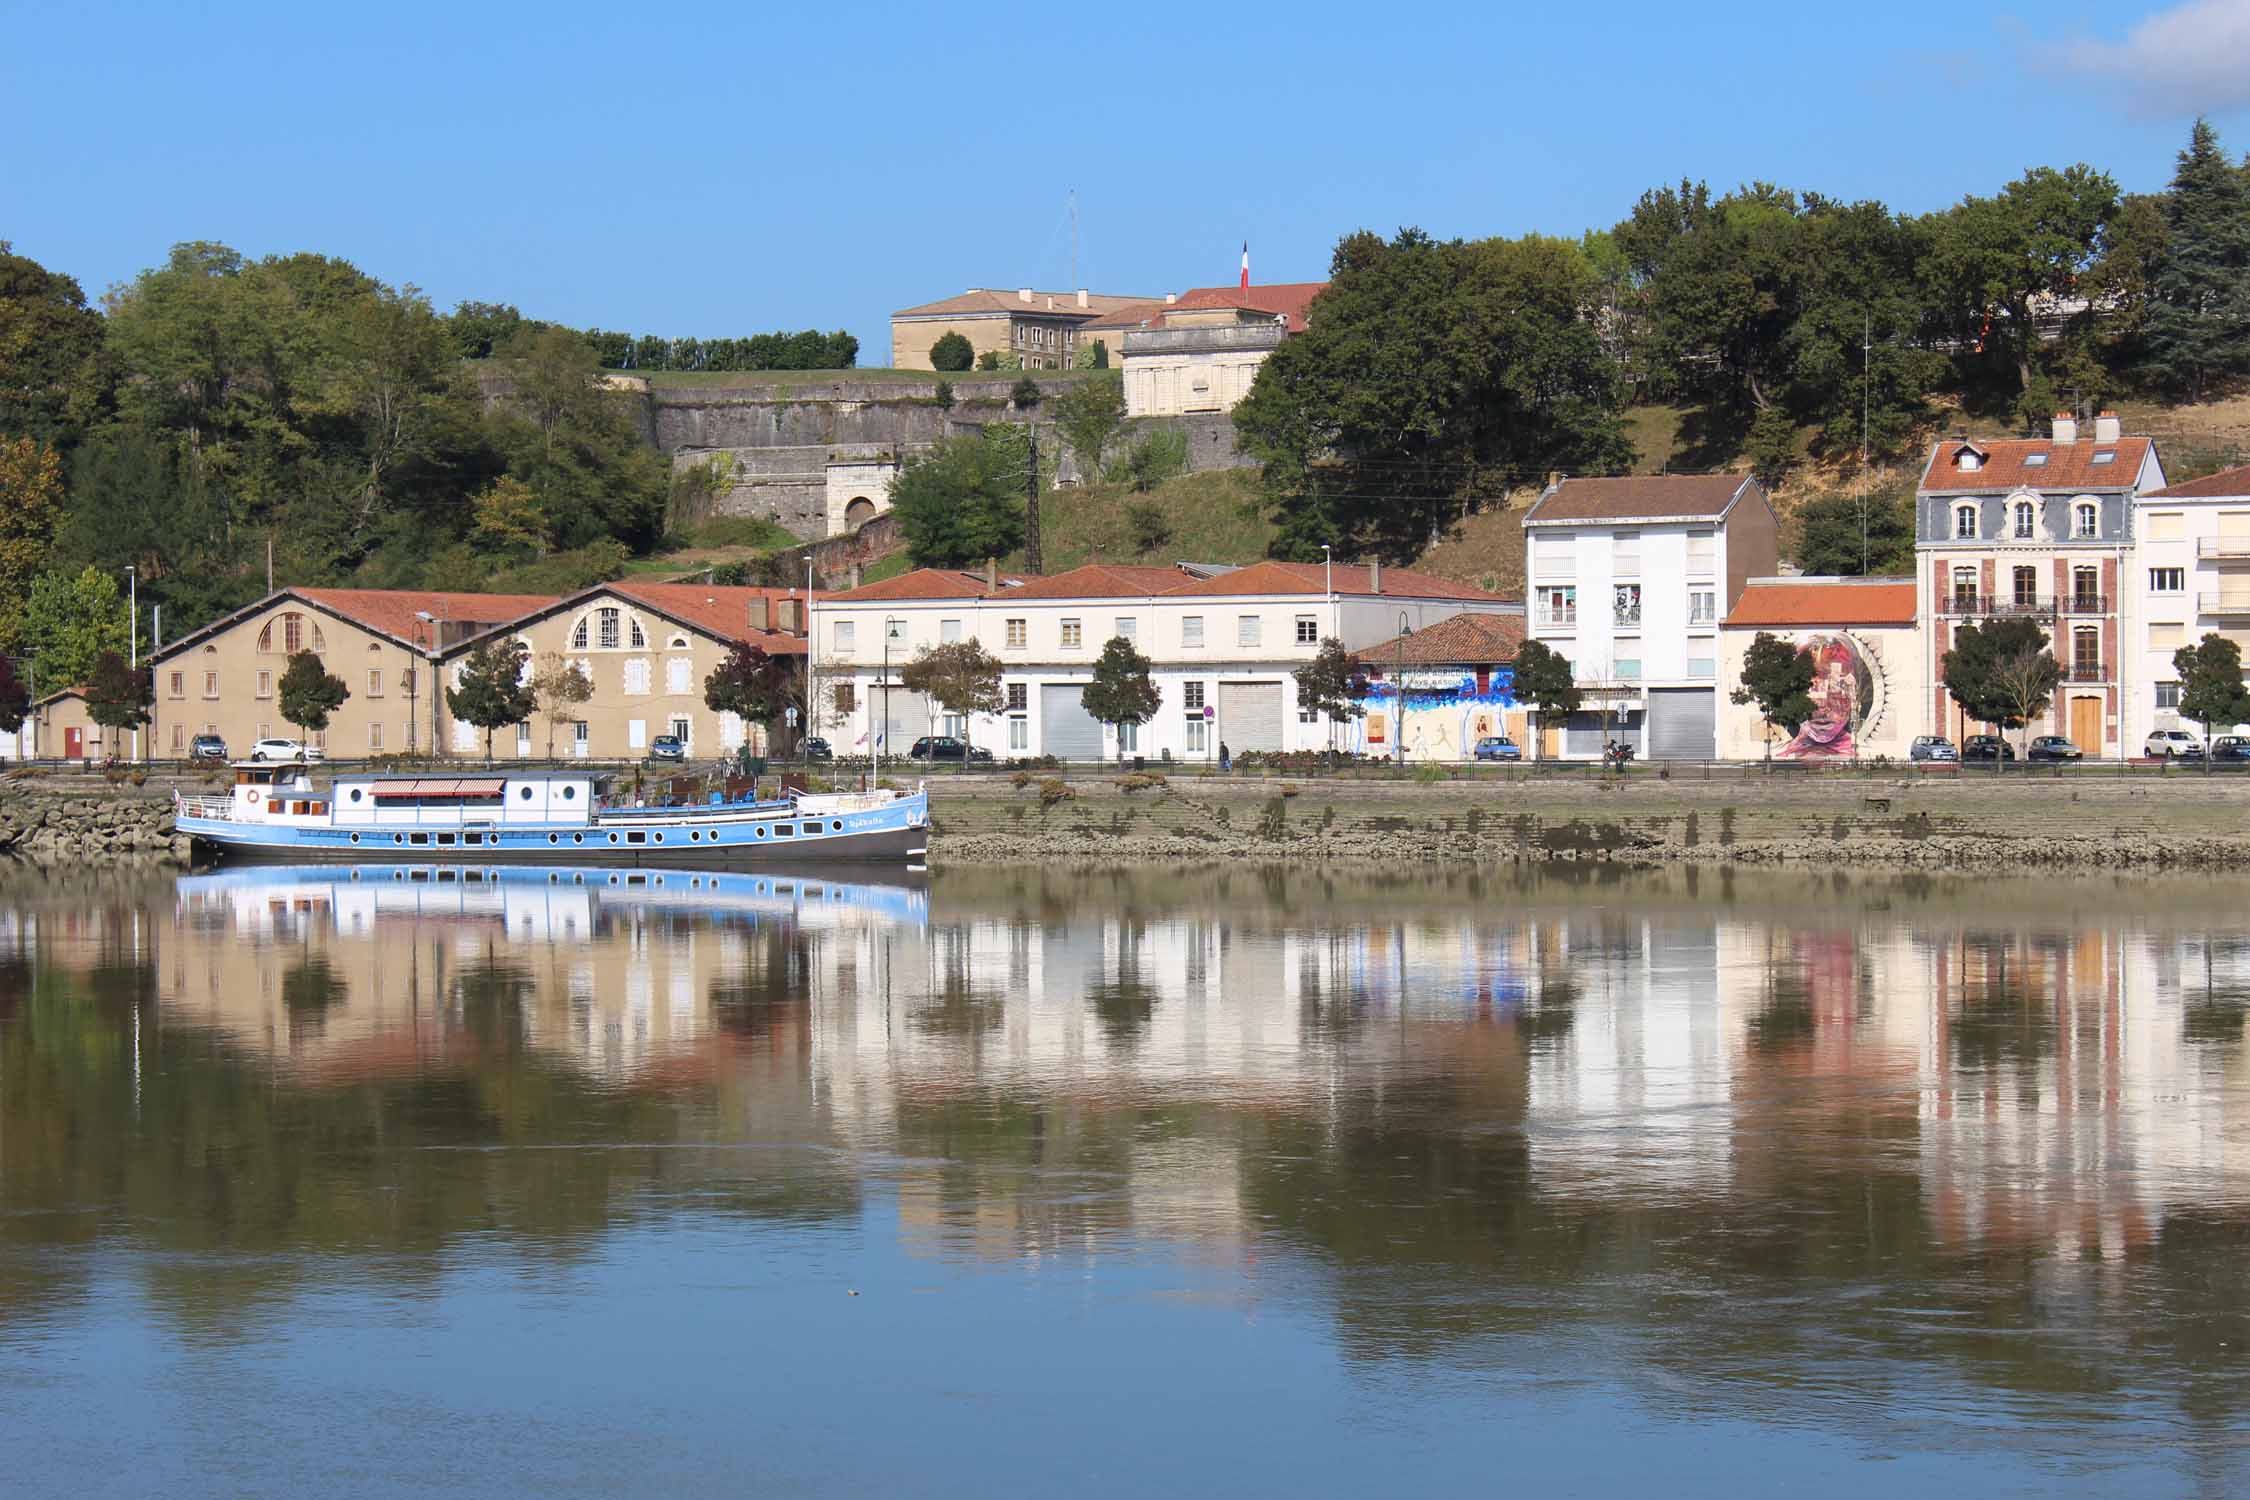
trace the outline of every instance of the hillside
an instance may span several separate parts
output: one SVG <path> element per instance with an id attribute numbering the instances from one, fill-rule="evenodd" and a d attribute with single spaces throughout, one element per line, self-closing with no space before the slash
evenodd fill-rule
<path id="1" fill-rule="evenodd" d="M 1236 469 L 1183 475 L 1139 494 L 1122 485 L 1105 484 L 1049 491 L 1040 502 L 1046 571 L 1053 573 L 1092 562 L 1163 564 L 1179 560 L 1243 564 L 1264 557 L 1275 530 L 1257 507 L 1258 492 L 1255 471 Z M 1134 515 L 1143 512 L 1161 520 L 1162 543 L 1145 548 L 1137 545 Z M 1009 558 L 1009 566 L 1022 566 L 1021 553 Z"/>

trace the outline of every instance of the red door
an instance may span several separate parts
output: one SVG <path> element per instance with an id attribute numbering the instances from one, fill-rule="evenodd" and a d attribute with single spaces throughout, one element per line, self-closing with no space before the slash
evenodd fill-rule
<path id="1" fill-rule="evenodd" d="M 64 759 L 81 759 L 84 755 L 84 729 L 80 726 L 66 726 L 64 733 Z"/>

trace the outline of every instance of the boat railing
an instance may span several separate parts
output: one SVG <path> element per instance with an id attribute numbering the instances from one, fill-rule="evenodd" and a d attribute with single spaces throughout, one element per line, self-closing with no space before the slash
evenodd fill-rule
<path id="1" fill-rule="evenodd" d="M 204 796 L 176 794 L 176 815 L 221 820 L 232 820 L 232 798 L 216 798 Z"/>

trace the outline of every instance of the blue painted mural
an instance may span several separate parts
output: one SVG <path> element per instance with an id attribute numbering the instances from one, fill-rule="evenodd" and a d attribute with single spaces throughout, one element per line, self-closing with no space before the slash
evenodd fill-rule
<path id="1" fill-rule="evenodd" d="M 1408 668 L 1404 671 L 1403 702 L 1399 683 L 1370 681 L 1367 694 L 1357 701 L 1364 713 L 1349 725 L 1347 749 L 1358 754 L 1397 755 L 1398 747 L 1391 737 L 1403 721 L 1408 758 L 1465 759 L 1479 738 L 1508 732 L 1503 712 L 1524 706 L 1513 695 L 1513 668 L 1489 668 L 1486 688 L 1478 689 L 1476 670 L 1460 667 Z"/>

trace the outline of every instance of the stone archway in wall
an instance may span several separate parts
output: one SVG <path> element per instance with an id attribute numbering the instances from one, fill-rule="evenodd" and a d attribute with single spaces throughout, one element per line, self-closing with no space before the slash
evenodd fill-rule
<path id="1" fill-rule="evenodd" d="M 855 531 L 878 514 L 877 503 L 865 496 L 855 496 L 845 505 L 843 517 L 844 529 L 847 533 Z"/>

